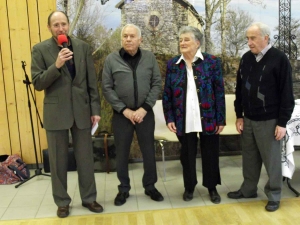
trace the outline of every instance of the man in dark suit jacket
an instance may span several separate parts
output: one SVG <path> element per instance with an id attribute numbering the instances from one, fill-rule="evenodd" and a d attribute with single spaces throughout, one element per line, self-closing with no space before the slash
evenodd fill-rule
<path id="1" fill-rule="evenodd" d="M 91 128 L 95 126 L 100 120 L 100 100 L 97 85 L 94 65 L 89 45 L 81 40 L 68 37 L 68 48 L 64 48 L 57 43 L 57 36 L 63 34 L 67 35 L 69 28 L 69 21 L 67 16 L 64 12 L 56 11 L 50 14 L 48 18 L 48 29 L 52 33 L 52 37 L 34 46 L 32 50 L 32 63 L 31 67 L 32 77 L 32 82 L 36 90 L 40 91 L 44 90 L 45 95 L 44 100 L 44 126 L 46 130 L 48 145 L 50 164 L 52 183 L 52 190 L 55 203 L 58 206 L 57 215 L 61 218 L 69 216 L 69 206 L 71 199 L 67 192 L 67 171 L 68 149 L 69 138 L 68 133 L 71 130 L 79 180 L 79 188 L 83 206 L 94 212 L 102 212 L 104 208 L 96 202 L 97 193 L 96 190 L 93 166 L 93 158 L 91 132 Z"/>
<path id="2" fill-rule="evenodd" d="M 114 201 L 115 206 L 120 206 L 126 203 L 131 188 L 128 167 L 128 160 L 130 151 L 130 147 L 135 131 L 143 157 L 144 173 L 142 181 L 145 192 L 152 200 L 160 202 L 164 200 L 163 195 L 154 187 L 157 180 L 157 176 L 154 144 L 154 133 L 155 123 L 153 109 L 152 109 L 161 91 L 161 77 L 158 64 L 153 53 L 149 51 L 141 49 L 140 46 L 142 39 L 140 28 L 133 24 L 126 24 L 122 29 L 121 33 L 122 45 L 121 49 L 112 53 L 106 58 L 102 75 L 102 88 L 104 97 L 114 110 L 112 120 L 116 149 L 116 159 L 117 175 L 120 182 L 118 186 L 119 191 Z"/>

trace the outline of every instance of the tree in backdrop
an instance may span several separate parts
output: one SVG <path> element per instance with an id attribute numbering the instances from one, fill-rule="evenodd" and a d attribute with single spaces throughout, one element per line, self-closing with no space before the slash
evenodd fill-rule
<path id="1" fill-rule="evenodd" d="M 211 38 L 211 29 L 212 25 L 216 22 L 213 21 L 214 15 L 219 8 L 223 0 L 205 0 L 205 27 L 204 31 L 205 47 L 205 52 L 210 53 L 212 53 L 213 46 Z"/>
<path id="2" fill-rule="evenodd" d="M 247 28 L 250 24 L 254 22 L 254 18 L 247 12 L 238 8 L 236 9 L 228 9 L 227 12 L 225 21 L 225 25 L 221 26 L 221 23 L 216 24 L 217 38 L 221 37 L 220 33 L 225 33 L 224 37 L 225 43 L 225 56 L 234 57 L 236 58 L 240 56 L 241 51 L 245 49 L 246 46 L 247 48 L 247 42 L 245 34 L 245 32 Z"/>
<path id="3" fill-rule="evenodd" d="M 226 15 L 225 21 L 222 26 L 221 21 L 216 24 L 215 28 L 216 32 L 215 39 L 215 43 L 221 43 L 220 48 L 222 50 L 221 54 L 222 62 L 222 67 L 224 74 L 235 74 L 237 67 L 238 62 L 240 57 L 243 50 L 247 49 L 247 42 L 245 32 L 247 28 L 254 20 L 252 16 L 247 12 L 238 8 L 236 9 L 228 9 Z M 220 38 L 224 40 L 225 47 L 223 46 L 223 42 L 220 41 Z M 223 32 L 223 36 L 221 35 Z"/>
<path id="4" fill-rule="evenodd" d="M 205 45 L 205 52 L 209 53 L 213 53 L 213 45 L 211 35 L 211 31 L 212 27 L 217 21 L 221 20 L 224 26 L 225 26 L 225 16 L 227 13 L 227 7 L 231 0 L 205 0 L 205 27 L 204 31 Z M 264 4 L 264 0 L 248 0 L 248 2 L 252 4 L 259 5 L 264 8 L 266 7 Z M 225 40 L 221 40 L 223 48 L 222 51 L 226 51 L 224 49 L 226 45 Z M 221 15 L 216 15 L 214 14 L 221 12 Z M 223 33 L 221 33 L 221 37 L 227 35 L 223 35 Z M 227 32 L 225 28 L 223 32 Z"/>
<path id="5" fill-rule="evenodd" d="M 294 35 L 295 35 L 295 39 L 296 37 L 295 41 L 297 49 L 297 59 L 300 60 L 300 29 L 297 29 L 297 30 Z"/>
<path id="6" fill-rule="evenodd" d="M 231 0 L 223 0 L 220 6 L 220 12 L 221 16 L 220 23 L 221 32 L 222 30 L 220 37 L 221 35 L 221 52 L 222 62 L 226 56 L 226 35 L 228 31 L 226 23 L 226 18 L 227 6 L 230 1 Z"/>
<path id="7" fill-rule="evenodd" d="M 90 44 L 94 50 L 95 49 L 98 48 L 110 33 L 110 30 L 103 25 L 102 22 L 107 15 L 108 17 L 108 13 L 106 13 L 105 6 L 102 5 L 100 1 L 90 0 L 57 0 L 57 9 L 61 10 L 67 13 L 70 20 L 70 26 L 68 35 L 73 36 L 86 42 Z"/>

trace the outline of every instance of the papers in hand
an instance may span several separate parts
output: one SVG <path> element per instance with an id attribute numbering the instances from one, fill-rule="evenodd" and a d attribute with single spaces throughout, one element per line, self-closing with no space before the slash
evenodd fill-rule
<path id="1" fill-rule="evenodd" d="M 94 134 L 98 127 L 98 123 L 95 123 L 97 124 L 93 127 L 92 127 L 91 131 L 91 135 L 95 135 Z"/>

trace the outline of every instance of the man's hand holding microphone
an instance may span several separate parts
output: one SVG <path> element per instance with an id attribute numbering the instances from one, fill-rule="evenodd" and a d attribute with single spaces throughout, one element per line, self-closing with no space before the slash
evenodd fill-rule
<path id="1" fill-rule="evenodd" d="M 62 35 L 58 35 L 57 40 L 57 41 L 59 45 L 63 46 L 63 47 L 59 53 L 55 64 L 58 69 L 62 67 L 65 63 L 67 61 L 69 61 L 70 64 L 73 64 L 73 53 L 68 47 L 68 39 L 66 35 L 64 34 L 60 34 Z"/>

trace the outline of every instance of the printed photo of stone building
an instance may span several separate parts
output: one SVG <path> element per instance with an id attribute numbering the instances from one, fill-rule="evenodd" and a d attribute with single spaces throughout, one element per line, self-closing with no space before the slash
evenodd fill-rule
<path id="1" fill-rule="evenodd" d="M 136 0 L 132 1 L 122 0 L 115 7 L 121 10 L 121 27 L 128 23 L 132 23 L 141 28 L 143 40 L 141 47 L 155 53 L 166 54 L 178 54 L 178 32 L 181 27 L 189 25 L 194 26 L 202 30 L 204 23 L 203 19 L 189 2 L 185 0 Z"/>

